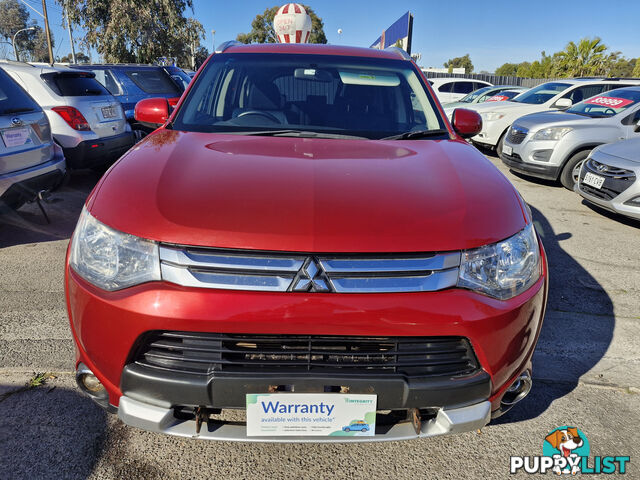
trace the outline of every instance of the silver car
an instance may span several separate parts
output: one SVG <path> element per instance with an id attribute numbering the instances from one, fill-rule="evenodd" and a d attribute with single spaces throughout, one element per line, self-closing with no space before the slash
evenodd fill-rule
<path id="1" fill-rule="evenodd" d="M 581 166 L 593 148 L 600 145 L 640 136 L 640 87 L 635 86 L 616 89 L 597 95 L 574 105 L 564 112 L 542 112 L 528 115 L 518 118 L 509 130 L 500 156 L 503 162 L 513 170 L 533 176 L 553 180 L 560 180 L 565 187 L 572 190 L 577 179 Z"/>
<path id="2" fill-rule="evenodd" d="M 41 106 L 49 120 L 55 142 L 62 147 L 69 168 L 97 167 L 115 160 L 129 149 L 134 143 L 133 135 L 127 122 L 121 105 L 95 78 L 95 74 L 59 66 L 35 65 L 17 62 L 1 62 L 0 66 L 16 80 Z"/>
<path id="3" fill-rule="evenodd" d="M 640 220 L 640 138 L 636 138 L 602 146 L 593 150 L 581 169 L 578 182 L 575 187 L 575 191 L 588 201 L 606 209 L 626 216 Z"/>
<path id="4" fill-rule="evenodd" d="M 37 197 L 40 192 L 49 190 L 60 184 L 65 172 L 65 160 L 61 149 L 54 144 L 49 123 L 42 109 L 4 70 L 0 67 L 0 210 L 18 208 L 24 203 Z"/>

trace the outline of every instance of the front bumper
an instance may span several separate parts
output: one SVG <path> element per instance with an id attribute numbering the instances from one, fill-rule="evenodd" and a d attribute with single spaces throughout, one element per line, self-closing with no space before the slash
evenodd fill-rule
<path id="1" fill-rule="evenodd" d="M 574 186 L 574 191 L 580 195 L 589 202 L 606 210 L 635 219 L 640 220 L 640 207 L 624 204 L 629 200 L 640 195 L 640 180 L 636 180 L 634 184 L 622 193 L 610 200 L 599 198 L 581 188 L 581 182 L 577 182 Z M 636 174 L 640 179 L 640 170 Z M 581 172 L 581 179 L 584 177 Z"/>
<path id="2" fill-rule="evenodd" d="M 488 423 L 492 412 L 499 412 L 502 396 L 519 374 L 531 368 L 531 359 L 542 324 L 548 289 L 546 258 L 542 251 L 542 276 L 536 284 L 518 297 L 503 301 L 455 288 L 435 292 L 388 294 L 298 294 L 187 288 L 164 282 L 153 282 L 115 292 L 105 292 L 87 283 L 66 265 L 66 297 L 77 354 L 77 363 L 85 364 L 105 386 L 111 404 L 125 423 L 150 430 L 191 437 L 195 434 L 194 420 L 172 415 L 176 408 L 204 405 L 208 408 L 242 408 L 243 394 L 267 392 L 272 385 L 293 384 L 296 392 L 321 391 L 325 386 L 348 385 L 350 393 L 377 393 L 379 409 L 426 409 L 434 413 L 423 421 L 417 433 L 413 425 L 394 424 L 386 431 L 363 440 L 403 439 L 476 429 Z M 397 379 L 389 380 L 351 375 L 340 379 L 305 375 L 278 378 L 262 376 L 248 377 L 211 375 L 202 379 L 155 373 L 134 363 L 134 355 L 144 334 L 153 330 L 250 334 L 373 336 L 454 336 L 468 338 L 481 368 L 474 376 L 414 382 Z M 214 422 L 200 435 L 204 438 L 246 440 L 243 428 Z M 252 441 L 319 441 L 312 440 L 250 437 Z"/>
<path id="3" fill-rule="evenodd" d="M 495 121 L 489 122 L 483 118 L 483 126 L 481 132 L 477 135 L 471 138 L 472 142 L 478 144 L 491 148 L 497 146 L 502 134 L 511 126 L 506 119 L 500 119 Z"/>
<path id="4" fill-rule="evenodd" d="M 523 161 L 519 154 L 515 152 L 511 155 L 507 155 L 503 152 L 500 157 L 503 163 L 508 166 L 511 170 L 528 175 L 550 180 L 557 180 L 560 173 L 561 167 L 555 165 L 536 163 L 536 164 Z"/>
<path id="5" fill-rule="evenodd" d="M 71 148 L 63 148 L 64 154 L 67 160 L 69 167 L 74 169 L 87 168 L 102 165 L 116 160 L 128 150 L 135 142 L 132 131 L 127 131 L 122 134 L 110 137 L 83 141 L 76 146 Z"/>
<path id="6" fill-rule="evenodd" d="M 377 428 L 375 436 L 335 437 L 277 437 L 277 441 L 283 443 L 318 443 L 392 441 L 405 440 L 472 431 L 483 427 L 491 420 L 491 405 L 488 400 L 470 406 L 448 409 L 440 409 L 435 416 L 420 422 L 419 430 L 415 428 L 412 422 L 403 422 L 392 425 L 388 428 Z M 272 437 L 247 437 L 244 424 L 233 422 L 209 421 L 202 425 L 200 432 L 196 434 L 196 421 L 192 419 L 177 419 L 172 408 L 153 406 L 125 396 L 120 399 L 118 416 L 125 424 L 145 430 L 177 436 L 210 440 L 231 441 L 274 442 Z"/>

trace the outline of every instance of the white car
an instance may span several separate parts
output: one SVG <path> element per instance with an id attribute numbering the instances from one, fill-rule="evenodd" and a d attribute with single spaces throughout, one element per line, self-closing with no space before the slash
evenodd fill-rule
<path id="1" fill-rule="evenodd" d="M 592 151 L 587 161 L 583 163 L 579 178 L 574 188 L 585 200 L 606 209 L 635 219 L 640 220 L 640 137 L 619 142 L 608 144 L 598 147 Z M 636 127 L 640 131 L 640 121 Z"/>
<path id="2" fill-rule="evenodd" d="M 441 103 L 456 102 L 475 90 L 488 86 L 492 86 L 492 84 L 481 80 L 469 79 L 453 77 L 444 77 L 440 78 L 429 78 L 427 79 Z"/>
<path id="3" fill-rule="evenodd" d="M 96 74 L 58 66 L 54 67 L 7 61 L 0 64 L 3 69 L 17 81 L 43 109 L 49 121 L 54 140 L 62 149 L 69 168 L 76 168 L 98 167 L 115 160 L 129 149 L 134 143 L 134 138 L 121 105 L 95 78 Z"/>
<path id="4" fill-rule="evenodd" d="M 558 81 L 548 82 L 537 86 L 528 91 L 521 94 L 509 101 L 484 103 L 467 107 L 481 114 L 483 121 L 482 131 L 476 136 L 471 139 L 473 143 L 488 148 L 496 148 L 498 155 L 502 154 L 505 136 L 508 130 L 515 120 L 525 115 L 552 110 L 565 110 L 574 104 L 609 90 L 636 85 L 640 85 L 640 80 L 588 79 L 563 79 Z"/>

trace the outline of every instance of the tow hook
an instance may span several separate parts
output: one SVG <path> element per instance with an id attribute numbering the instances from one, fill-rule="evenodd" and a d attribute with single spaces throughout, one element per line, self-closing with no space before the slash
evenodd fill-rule
<path id="1" fill-rule="evenodd" d="M 410 417 L 414 427 L 416 433 L 418 436 L 421 432 L 422 427 L 421 416 L 419 409 L 415 408 L 411 408 L 410 410 L 409 408 L 408 414 Z"/>
<path id="2" fill-rule="evenodd" d="M 221 413 L 221 409 L 215 408 L 209 408 L 202 406 L 194 407 L 194 411 L 196 423 L 196 436 L 200 435 L 201 428 L 203 423 L 208 423 L 210 419 L 210 415 L 218 415 Z"/>

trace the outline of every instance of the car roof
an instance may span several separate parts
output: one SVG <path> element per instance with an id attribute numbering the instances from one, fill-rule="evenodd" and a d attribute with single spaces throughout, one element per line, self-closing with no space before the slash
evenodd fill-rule
<path id="1" fill-rule="evenodd" d="M 428 77 L 428 80 L 436 84 L 453 81 L 463 81 L 476 82 L 486 84 L 486 86 L 494 86 L 490 82 L 483 80 L 471 78 L 461 77 Z"/>
<path id="2" fill-rule="evenodd" d="M 278 43 L 254 44 L 235 44 L 235 43 L 224 49 L 223 53 L 272 53 L 295 54 L 332 55 L 352 56 L 387 59 L 405 59 L 397 50 L 389 49 L 381 50 L 369 48 L 331 45 L 317 44 L 282 44 Z"/>
<path id="3" fill-rule="evenodd" d="M 9 61 L 0 61 L 0 65 L 7 70 L 33 75 L 39 75 L 43 73 L 56 72 L 68 72 L 73 70 L 66 66 L 62 65 L 56 65 L 52 66 L 46 63 L 29 63 Z"/>
<path id="4" fill-rule="evenodd" d="M 121 64 L 115 63 L 93 64 L 83 63 L 81 64 L 70 64 L 69 67 L 79 69 L 85 68 L 90 69 L 124 68 L 149 69 L 169 68 L 169 66 L 164 66 L 145 64 Z M 172 65 L 171 68 L 175 68 Z"/>

